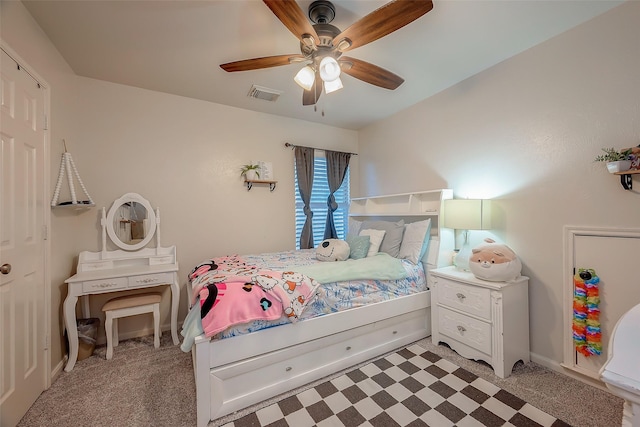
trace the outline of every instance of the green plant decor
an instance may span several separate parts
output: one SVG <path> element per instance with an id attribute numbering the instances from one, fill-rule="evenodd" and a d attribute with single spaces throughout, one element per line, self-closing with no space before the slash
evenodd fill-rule
<path id="1" fill-rule="evenodd" d="M 628 160 L 631 153 L 631 148 L 623 151 L 618 151 L 613 148 L 602 148 L 603 154 L 596 157 L 594 161 L 603 162 L 612 162 L 617 161 Z"/>
<path id="2" fill-rule="evenodd" d="M 241 168 L 241 176 L 245 176 L 246 179 L 246 173 L 252 170 L 255 171 L 257 177 L 260 178 L 259 167 L 259 165 L 255 164 L 246 164 L 248 165 L 243 165 Z"/>

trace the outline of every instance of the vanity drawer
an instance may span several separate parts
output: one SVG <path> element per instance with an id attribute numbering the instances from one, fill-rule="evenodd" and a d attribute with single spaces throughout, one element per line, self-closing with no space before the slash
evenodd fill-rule
<path id="1" fill-rule="evenodd" d="M 105 260 L 107 261 L 103 261 L 87 262 L 83 263 L 78 266 L 78 271 L 86 271 L 105 270 L 114 268 L 113 261 L 109 260 Z"/>
<path id="2" fill-rule="evenodd" d="M 175 259 L 174 255 L 165 255 L 163 256 L 155 256 L 149 257 L 149 265 L 156 265 L 173 264 L 175 263 Z"/>
<path id="3" fill-rule="evenodd" d="M 127 278 L 107 278 L 107 279 L 87 281 L 83 283 L 83 293 L 90 293 L 98 291 L 111 291 L 119 289 L 125 289 L 128 284 Z"/>
<path id="4" fill-rule="evenodd" d="M 130 287 L 151 286 L 165 284 L 169 284 L 173 282 L 173 273 L 158 273 L 156 274 L 150 274 L 146 275 L 132 276 L 128 278 L 128 282 Z"/>
<path id="5" fill-rule="evenodd" d="M 489 320 L 490 318 L 490 302 L 491 298 L 490 289 L 473 286 L 457 282 L 442 278 L 437 278 L 437 299 L 439 304 L 448 307 Z"/>
<path id="6" fill-rule="evenodd" d="M 445 335 L 486 354 L 491 356 L 491 341 L 492 337 L 491 324 L 483 321 L 466 316 L 441 307 L 438 311 L 438 326 L 440 334 Z"/>

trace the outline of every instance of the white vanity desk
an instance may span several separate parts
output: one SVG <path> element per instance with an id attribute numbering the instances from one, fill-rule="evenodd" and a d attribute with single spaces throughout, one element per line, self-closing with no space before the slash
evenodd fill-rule
<path id="1" fill-rule="evenodd" d="M 102 208 L 102 251 L 98 252 L 83 251 L 79 255 L 77 273 L 65 281 L 68 285 L 68 294 L 64 302 L 64 318 L 69 341 L 69 357 L 64 371 L 71 371 L 77 361 L 78 349 L 78 336 L 76 322 L 76 305 L 79 297 L 84 296 L 82 307 L 84 317 L 90 317 L 89 302 L 89 295 L 169 285 L 171 289 L 171 332 L 174 345 L 179 344 L 177 329 L 177 320 L 180 292 L 177 274 L 178 270 L 175 246 L 164 248 L 160 246 L 159 211 L 154 212 L 147 200 L 135 193 L 128 193 L 115 201 L 107 214 Z M 106 250 L 106 237 L 107 233 L 114 244 L 123 249 L 110 251 Z M 156 239 L 156 248 L 144 248 L 152 239 L 155 233 Z"/>

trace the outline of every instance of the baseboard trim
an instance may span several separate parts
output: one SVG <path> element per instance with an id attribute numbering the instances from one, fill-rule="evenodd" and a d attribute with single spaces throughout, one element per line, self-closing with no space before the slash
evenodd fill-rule
<path id="1" fill-rule="evenodd" d="M 68 359 L 68 355 L 65 354 L 61 361 L 58 362 L 54 368 L 51 373 L 50 382 L 50 384 L 53 384 L 58 378 L 61 374 Z"/>
<path id="2" fill-rule="evenodd" d="M 547 368 L 558 373 L 562 374 L 602 390 L 610 392 L 604 383 L 593 378 L 582 375 L 564 367 L 561 363 L 532 352 L 530 354 L 531 361 Z"/>

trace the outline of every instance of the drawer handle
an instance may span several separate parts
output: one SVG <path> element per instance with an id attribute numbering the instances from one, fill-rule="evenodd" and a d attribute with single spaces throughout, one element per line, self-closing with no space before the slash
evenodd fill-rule
<path id="1" fill-rule="evenodd" d="M 286 367 L 285 371 L 288 372 L 292 370 L 292 367 Z"/>
<path id="2" fill-rule="evenodd" d="M 147 278 L 145 279 L 139 279 L 138 278 L 137 283 L 143 283 L 145 284 L 155 282 L 159 280 L 155 278 Z"/>
<path id="3" fill-rule="evenodd" d="M 102 288 L 106 288 L 115 286 L 118 284 L 113 282 L 111 283 L 102 283 L 98 285 L 97 286 L 97 287 Z"/>
<path id="4" fill-rule="evenodd" d="M 466 295 L 465 295 L 461 293 L 457 293 L 456 295 L 458 299 L 463 300 L 466 298 Z"/>
<path id="5" fill-rule="evenodd" d="M 458 325 L 457 328 L 460 333 L 464 333 L 466 330 L 466 328 L 462 327 L 464 326 Z"/>
<path id="6" fill-rule="evenodd" d="M 352 347 L 351 346 L 347 346 L 346 349 L 347 351 L 351 350 Z"/>
<path id="7" fill-rule="evenodd" d="M 399 332 L 395 330 L 391 333 L 393 334 L 394 334 L 394 335 L 398 333 Z"/>

